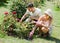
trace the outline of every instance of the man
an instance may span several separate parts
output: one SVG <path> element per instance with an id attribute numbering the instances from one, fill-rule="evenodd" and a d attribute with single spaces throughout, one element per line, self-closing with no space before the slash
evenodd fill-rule
<path id="1" fill-rule="evenodd" d="M 52 20 L 53 18 L 51 14 L 52 14 L 51 9 L 47 9 L 44 14 L 45 15 L 40 16 L 40 17 L 37 22 L 33 22 L 36 23 L 35 28 L 34 26 L 31 32 L 30 31 L 29 38 L 31 38 L 32 37 L 36 28 L 39 27 L 40 35 L 40 37 L 42 33 L 44 38 L 45 37 L 49 36 L 49 34 L 51 34 L 52 27 L 51 29 L 52 24 L 51 26 Z"/>
<path id="2" fill-rule="evenodd" d="M 37 8 L 36 9 L 32 3 L 29 3 L 27 6 L 27 10 L 25 14 L 23 16 L 20 21 L 21 23 L 29 14 L 29 16 L 26 20 L 26 22 L 29 22 L 33 20 L 33 19 L 38 20 L 38 19 L 41 15 L 41 9 Z"/>

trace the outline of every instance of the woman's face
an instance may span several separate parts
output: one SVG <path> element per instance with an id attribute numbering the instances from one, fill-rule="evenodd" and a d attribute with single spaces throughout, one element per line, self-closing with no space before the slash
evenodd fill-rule
<path id="1" fill-rule="evenodd" d="M 47 14 L 45 14 L 45 18 L 44 16 L 45 20 L 47 20 L 49 19 L 49 15 Z"/>

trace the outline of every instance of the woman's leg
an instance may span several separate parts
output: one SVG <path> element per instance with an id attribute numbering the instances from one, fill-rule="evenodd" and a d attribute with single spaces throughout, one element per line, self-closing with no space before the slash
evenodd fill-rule
<path id="1" fill-rule="evenodd" d="M 42 36 L 42 31 L 40 26 L 39 28 L 39 32 L 38 37 Z"/>
<path id="2" fill-rule="evenodd" d="M 44 27 L 41 28 L 41 29 L 43 33 L 47 33 L 49 30 L 48 28 Z"/>
<path id="3" fill-rule="evenodd" d="M 47 37 L 49 33 L 49 28 L 43 27 L 41 29 L 43 33 L 43 37 Z"/>

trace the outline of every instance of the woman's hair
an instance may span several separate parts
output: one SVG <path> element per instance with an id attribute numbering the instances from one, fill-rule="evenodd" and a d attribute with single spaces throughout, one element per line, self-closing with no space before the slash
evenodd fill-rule
<path id="1" fill-rule="evenodd" d="M 52 18 L 53 18 L 52 14 L 52 10 L 51 9 L 47 9 L 44 13 L 48 15 Z"/>

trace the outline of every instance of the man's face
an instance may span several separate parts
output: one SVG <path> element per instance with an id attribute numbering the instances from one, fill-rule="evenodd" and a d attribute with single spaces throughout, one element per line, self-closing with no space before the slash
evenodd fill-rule
<path id="1" fill-rule="evenodd" d="M 30 8 L 26 8 L 31 12 L 35 11 L 34 10 L 34 8 L 32 7 Z"/>

